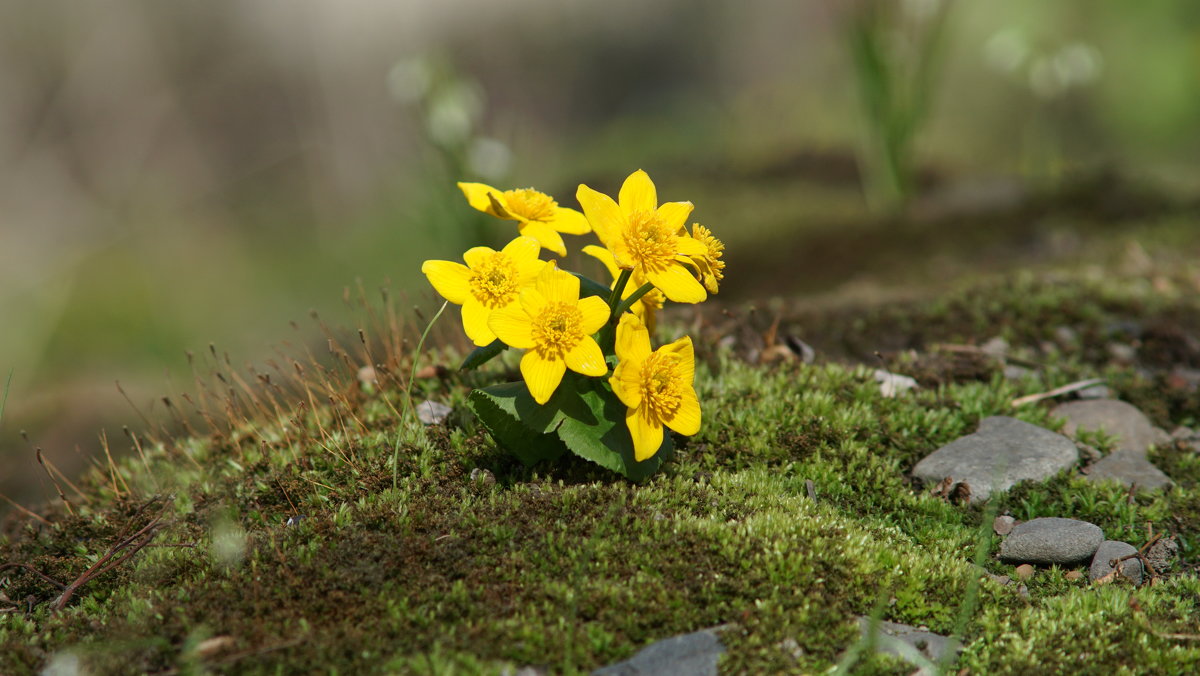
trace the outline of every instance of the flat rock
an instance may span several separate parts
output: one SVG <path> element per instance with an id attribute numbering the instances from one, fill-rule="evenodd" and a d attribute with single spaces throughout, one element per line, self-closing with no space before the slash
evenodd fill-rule
<path id="1" fill-rule="evenodd" d="M 1168 488 L 1172 483 L 1171 479 L 1141 454 L 1128 451 L 1118 451 L 1102 458 L 1088 468 L 1086 478 L 1091 482 L 1117 481 L 1128 488 L 1137 485 L 1137 489 L 1150 491 Z"/>
<path id="2" fill-rule="evenodd" d="M 1006 562 L 1021 563 L 1073 565 L 1091 559 L 1104 539 L 1102 530 L 1096 525 L 1080 520 L 1052 517 L 1043 517 L 1018 524 L 1001 544 L 999 557 Z"/>
<path id="3" fill-rule="evenodd" d="M 726 651 L 717 634 L 719 627 L 681 635 L 662 640 L 645 647 L 628 660 L 603 667 L 592 672 L 592 676 L 669 676 L 679 674 L 693 674 L 699 676 L 717 676 L 717 665 L 719 656 Z"/>
<path id="4" fill-rule="evenodd" d="M 1079 430 L 1092 431 L 1102 430 L 1115 438 L 1115 449 L 1144 453 L 1151 445 L 1164 442 L 1168 437 L 1152 425 L 1148 418 L 1137 408 L 1126 402 L 1110 399 L 1097 399 L 1064 403 L 1056 407 L 1050 414 L 1067 419 L 1063 432 L 1073 438 Z"/>
<path id="5" fill-rule="evenodd" d="M 877 651 L 898 656 L 911 662 L 910 656 L 914 650 L 929 661 L 938 662 L 949 652 L 956 654 L 961 650 L 961 645 L 950 638 L 916 627 L 900 623 L 880 620 L 876 625 L 878 633 L 875 639 L 875 647 Z M 869 618 L 859 616 L 860 634 L 864 636 L 870 629 L 871 623 Z"/>
<path id="6" fill-rule="evenodd" d="M 1115 567 L 1111 565 L 1111 561 L 1136 553 L 1137 549 L 1131 545 L 1122 541 L 1106 540 L 1100 546 L 1093 557 L 1089 570 L 1089 578 L 1093 581 L 1103 578 L 1114 572 Z M 1141 561 L 1135 557 L 1121 562 L 1121 576 L 1130 579 L 1135 586 L 1141 584 L 1143 577 L 1143 567 Z"/>
<path id="7" fill-rule="evenodd" d="M 982 419 L 977 432 L 960 438 L 926 456 L 913 468 L 913 475 L 927 483 L 938 483 L 949 477 L 953 483 L 966 482 L 970 488 L 970 502 L 985 501 L 993 491 L 1005 491 L 1021 480 L 1042 480 L 1074 464 L 1078 459 L 1078 449 L 1071 440 L 1043 428 L 1010 417 L 996 416 Z"/>
<path id="8" fill-rule="evenodd" d="M 445 421 L 452 411 L 451 407 L 445 404 L 431 400 L 426 400 L 416 405 L 417 414 L 419 419 L 423 424 L 428 425 L 438 424 Z"/>

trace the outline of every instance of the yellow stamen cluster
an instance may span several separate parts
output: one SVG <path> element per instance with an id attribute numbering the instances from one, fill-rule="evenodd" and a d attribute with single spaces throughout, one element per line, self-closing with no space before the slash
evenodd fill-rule
<path id="1" fill-rule="evenodd" d="M 553 302 L 546 305 L 537 316 L 532 319 L 531 331 L 535 346 L 543 358 L 561 357 L 571 350 L 585 337 L 581 329 L 582 316 L 577 304 L 573 305 L 561 302 Z"/>
<path id="2" fill-rule="evenodd" d="M 481 303 L 490 309 L 503 307 L 514 301 L 520 288 L 519 273 L 516 263 L 508 256 L 502 252 L 497 252 L 485 258 L 476 268 L 471 270 L 470 285 L 473 296 Z"/>
<path id="3" fill-rule="evenodd" d="M 549 221 L 555 214 L 558 207 L 557 202 L 548 195 L 531 188 L 508 190 L 504 192 L 504 203 L 510 213 L 532 221 Z"/>
<path id="4" fill-rule="evenodd" d="M 656 212 L 637 211 L 630 215 L 630 226 L 620 234 L 624 245 L 622 253 L 627 253 L 628 261 L 621 261 L 622 256 L 618 256 L 618 264 L 625 268 L 634 268 L 641 265 L 646 271 L 662 271 L 676 261 L 676 235 L 669 230 L 661 217 Z"/>
<path id="5" fill-rule="evenodd" d="M 721 260 L 725 247 L 723 243 L 713 235 L 709 229 L 698 223 L 693 223 L 691 237 L 704 245 L 707 251 L 704 255 L 691 257 L 699 269 L 701 280 L 708 292 L 714 294 L 718 292 L 719 283 L 724 277 L 725 262 Z"/>
<path id="6" fill-rule="evenodd" d="M 640 389 L 642 396 L 642 406 L 651 414 L 661 420 L 673 418 L 681 403 L 682 397 L 679 361 L 677 355 L 665 353 L 652 353 L 643 364 L 640 373 Z"/>

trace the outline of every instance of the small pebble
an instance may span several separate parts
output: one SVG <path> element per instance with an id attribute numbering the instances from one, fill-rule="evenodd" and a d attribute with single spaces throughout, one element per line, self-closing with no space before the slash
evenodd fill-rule
<path id="1" fill-rule="evenodd" d="M 1081 579 L 1083 576 L 1082 572 L 1078 570 L 1071 570 L 1066 573 L 1064 577 L 1068 580 L 1072 580 L 1072 581 Z"/>
<path id="2" fill-rule="evenodd" d="M 495 478 L 492 472 L 486 469 L 480 468 L 473 468 L 470 473 L 469 477 L 471 481 L 481 483 L 485 485 L 493 485 L 495 482 Z"/>
<path id="3" fill-rule="evenodd" d="M 1025 563 L 1072 565 L 1090 560 L 1104 539 L 1102 530 L 1096 525 L 1079 520 L 1053 517 L 1043 517 L 1021 523 L 1015 527 L 1010 535 L 1001 543 L 999 555 L 1004 562 Z"/>
<path id="4" fill-rule="evenodd" d="M 1146 553 L 1146 558 L 1156 573 L 1160 575 L 1170 570 L 1177 555 L 1179 547 L 1178 543 L 1173 536 L 1160 539 L 1153 544 Z"/>
<path id="5" fill-rule="evenodd" d="M 292 527 L 297 525 L 307 517 L 303 514 L 299 514 L 289 517 L 285 523 L 285 526 Z"/>
<path id="6" fill-rule="evenodd" d="M 1016 567 L 1015 572 L 1018 577 L 1023 580 L 1027 580 L 1033 576 L 1035 571 L 1033 566 L 1029 564 L 1022 564 Z"/>
<path id="7" fill-rule="evenodd" d="M 993 524 L 993 529 L 996 534 L 1001 535 L 1008 535 L 1013 529 L 1016 524 L 1015 518 L 1010 515 L 1000 515 L 995 518 Z"/>
<path id="8" fill-rule="evenodd" d="M 1119 576 L 1110 576 L 1115 570 L 1112 561 L 1136 554 L 1138 550 L 1130 544 L 1121 541 L 1107 540 L 1101 544 L 1093 558 L 1089 570 L 1089 578 L 1094 582 L 1108 582 L 1120 577 L 1130 580 L 1136 586 L 1141 584 L 1143 576 L 1143 567 L 1141 561 L 1136 558 L 1125 559 L 1121 564 L 1121 572 Z"/>
<path id="9" fill-rule="evenodd" d="M 987 355 L 997 359 L 1004 359 L 1009 351 L 1009 344 L 1004 338 L 997 336 L 990 339 L 980 346 L 980 351 Z"/>
<path id="10" fill-rule="evenodd" d="M 441 423 L 450 415 L 452 408 L 442 403 L 430 400 L 427 400 L 420 403 L 416 406 L 419 420 L 426 425 L 432 425 Z"/>
<path id="11" fill-rule="evenodd" d="M 878 369 L 874 371 L 874 379 L 880 383 L 880 391 L 883 396 L 887 398 L 893 398 L 901 393 L 917 387 L 918 385 L 917 381 L 911 377 L 892 373 L 884 370 Z"/>
<path id="12" fill-rule="evenodd" d="M 1108 344 L 1107 349 L 1109 354 L 1113 361 L 1128 364 L 1133 363 L 1136 359 L 1137 353 L 1135 348 L 1127 344 L 1114 342 Z"/>

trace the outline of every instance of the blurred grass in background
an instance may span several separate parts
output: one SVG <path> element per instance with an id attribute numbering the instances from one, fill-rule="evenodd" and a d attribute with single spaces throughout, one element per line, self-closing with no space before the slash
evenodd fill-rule
<path id="1" fill-rule="evenodd" d="M 119 379 L 139 407 L 153 410 L 160 394 L 190 384 L 184 352 L 215 344 L 239 363 L 261 359 L 282 339 L 324 342 L 303 320 L 312 307 L 333 325 L 356 321 L 341 297 L 346 285 L 388 286 L 418 305 L 432 299 L 417 269 L 424 258 L 456 258 L 483 233 L 499 244 L 512 228 L 482 219 L 462 201 L 452 182 L 462 179 L 544 188 L 570 206 L 578 181 L 609 191 L 635 167 L 649 170 L 667 198 L 690 196 L 698 218 L 728 242 L 730 253 L 818 241 L 862 249 L 889 245 L 869 211 L 858 167 L 879 164 L 871 149 L 881 123 L 861 114 L 862 64 L 856 65 L 850 40 L 874 2 L 743 3 L 730 0 L 589 3 L 524 0 L 155 3 L 87 4 L 20 0 L 0 6 L 0 317 L 0 370 L 16 373 L 0 435 L 0 491 L 21 494 L 13 482 L 35 463 L 20 428 L 62 466 L 92 453 L 98 429 L 138 420 L 112 383 Z M 902 152 L 919 215 L 921 199 L 983 180 L 982 201 L 1056 183 L 1103 166 L 1178 194 L 1195 195 L 1200 173 L 1200 6 L 1186 0 L 1133 4 L 1114 0 L 959 3 L 946 13 L 937 65 L 920 94 L 927 103 Z M 813 270 L 810 284 L 781 269 L 756 276 L 731 273 L 721 297 L 733 300 L 855 281 L 852 260 L 832 273 Z M 887 44 L 883 66 L 907 59 L 902 20 L 945 12 L 945 0 L 903 0 L 890 21 L 871 27 Z"/>

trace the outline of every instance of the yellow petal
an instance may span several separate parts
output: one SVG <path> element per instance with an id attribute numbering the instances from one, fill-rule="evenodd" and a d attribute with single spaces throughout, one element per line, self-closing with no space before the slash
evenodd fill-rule
<path id="1" fill-rule="evenodd" d="M 561 256 L 566 256 L 565 243 L 559 233 L 547 224 L 535 221 L 522 221 L 519 227 L 520 234 L 531 237 L 539 242 L 541 247 L 551 251 Z"/>
<path id="2" fill-rule="evenodd" d="M 580 184 L 577 190 L 576 196 L 588 221 L 602 243 L 608 245 L 610 240 L 623 229 L 626 219 L 618 205 L 609 197 L 592 189 L 584 184 Z"/>
<path id="3" fill-rule="evenodd" d="M 631 308 L 632 313 L 641 320 L 645 325 L 649 333 L 653 334 L 656 328 L 656 308 L 639 300 Z"/>
<path id="4" fill-rule="evenodd" d="M 539 275 L 535 283 L 535 289 L 544 297 L 546 302 L 557 302 L 573 304 L 579 301 L 580 282 L 578 278 L 567 272 L 558 269 L 556 265 L 548 265 L 546 269 Z"/>
<path id="5" fill-rule="evenodd" d="M 657 212 L 659 216 L 672 231 L 678 231 L 684 228 L 688 217 L 694 208 L 691 202 L 669 202 L 659 206 Z"/>
<path id="6" fill-rule="evenodd" d="M 692 257 L 703 257 L 708 255 L 708 248 L 701 242 L 690 237 L 676 237 L 676 251 L 681 255 Z"/>
<path id="7" fill-rule="evenodd" d="M 646 326 L 634 315 L 627 313 L 621 317 L 616 331 L 615 350 L 617 356 L 621 363 L 630 362 L 640 363 L 646 359 L 651 353 L 650 337 Z"/>
<path id="8" fill-rule="evenodd" d="M 609 380 L 610 385 L 620 401 L 628 407 L 635 408 L 641 404 L 640 372 L 642 361 L 620 361 L 614 370 L 613 376 Z"/>
<path id="9" fill-rule="evenodd" d="M 583 247 L 582 252 L 599 260 L 606 268 L 614 280 L 619 276 L 619 269 L 616 264 L 615 259 L 611 251 L 604 247 L 595 245 L 590 245 Z"/>
<path id="10" fill-rule="evenodd" d="M 477 300 L 473 298 L 462 305 L 462 316 L 464 331 L 476 346 L 486 346 L 496 339 L 496 335 L 488 326 L 489 315 L 493 312 Z"/>
<path id="11" fill-rule="evenodd" d="M 464 194 L 471 207 L 494 216 L 504 217 L 499 215 L 493 205 L 493 198 L 502 205 L 505 205 L 503 192 L 485 184 L 460 182 L 457 185 Z"/>
<path id="12" fill-rule="evenodd" d="M 426 275 L 434 289 L 448 301 L 460 305 L 472 298 L 469 281 L 471 273 L 467 267 L 452 261 L 428 260 L 423 263 L 421 270 Z"/>
<path id="13" fill-rule="evenodd" d="M 659 351 L 673 354 L 678 358 L 679 372 L 679 378 L 680 382 L 690 388 L 694 385 L 694 374 L 695 368 L 694 347 L 690 336 L 686 336 L 660 348 Z"/>
<path id="14" fill-rule="evenodd" d="M 707 294 L 704 288 L 687 269 L 680 265 L 669 265 L 665 269 L 645 272 L 648 278 L 670 301 L 685 303 L 698 303 L 706 300 Z"/>
<path id="15" fill-rule="evenodd" d="M 622 213 L 629 214 L 637 211 L 648 212 L 654 212 L 658 205 L 655 185 L 643 170 L 639 169 L 629 176 L 624 182 L 619 193 L 619 202 Z"/>
<path id="16" fill-rule="evenodd" d="M 608 371 L 603 354 L 595 340 L 586 335 L 580 342 L 565 355 L 566 366 L 572 370 L 583 375 L 597 377 L 606 375 Z"/>
<path id="17" fill-rule="evenodd" d="M 664 432 L 661 423 L 655 420 L 651 420 L 641 415 L 639 408 L 630 408 L 626 415 L 626 420 L 633 442 L 635 459 L 640 462 L 652 457 L 662 445 Z"/>
<path id="18" fill-rule="evenodd" d="M 464 260 L 470 268 L 475 269 L 487 261 L 497 253 L 493 248 L 483 246 L 469 248 L 463 255 Z"/>
<path id="19" fill-rule="evenodd" d="M 539 253 L 541 248 L 539 242 L 531 237 L 523 236 L 518 236 L 502 248 L 502 252 L 509 256 L 519 266 L 524 262 L 526 262 L 537 259 Z"/>
<path id="20" fill-rule="evenodd" d="M 487 326 L 501 341 L 510 346 L 522 349 L 528 349 L 534 346 L 529 315 L 523 308 L 521 304 L 514 303 L 506 307 L 492 311 L 487 321 Z"/>
<path id="21" fill-rule="evenodd" d="M 545 404 L 559 385 L 566 370 L 566 365 L 564 361 L 557 359 L 543 359 L 536 350 L 528 350 L 521 360 L 520 368 L 527 387 L 537 403 Z"/>
<path id="22" fill-rule="evenodd" d="M 581 314 L 581 330 L 586 336 L 594 333 L 607 323 L 611 310 L 604 300 L 596 296 L 590 296 L 579 300 L 579 307 Z"/>
<path id="23" fill-rule="evenodd" d="M 701 410 L 696 395 L 690 387 L 683 390 L 680 405 L 670 420 L 665 421 L 666 425 L 682 435 L 689 436 L 696 434 L 699 430 L 701 425 Z"/>
<path id="24" fill-rule="evenodd" d="M 552 219 L 546 223 L 557 231 L 568 234 L 579 235 L 585 234 L 591 231 L 591 227 L 583 214 L 573 209 L 558 206 Z"/>

